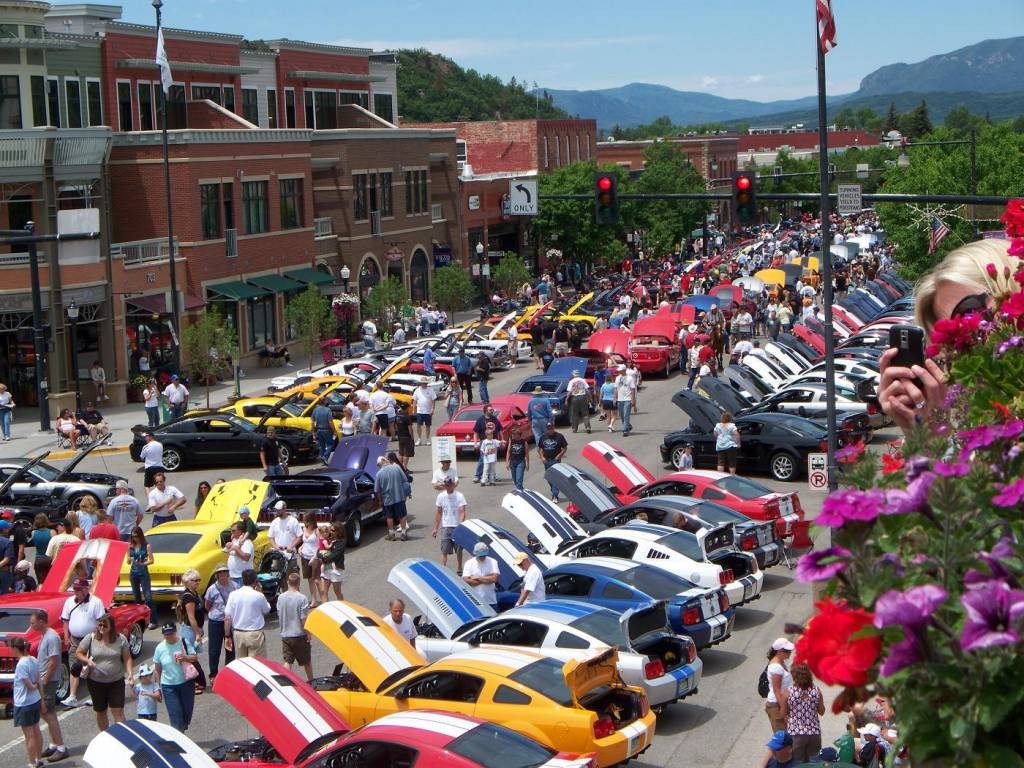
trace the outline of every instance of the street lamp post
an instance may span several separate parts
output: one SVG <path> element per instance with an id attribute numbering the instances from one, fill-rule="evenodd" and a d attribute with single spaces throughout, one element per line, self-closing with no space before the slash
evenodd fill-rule
<path id="1" fill-rule="evenodd" d="M 710 212 L 705 212 L 703 219 L 702 255 L 705 262 L 709 256 L 709 220 Z M 717 158 L 712 158 L 709 167 L 711 172 L 710 177 L 707 181 L 709 189 L 713 187 L 713 181 L 716 176 L 718 168 Z"/>
<path id="2" fill-rule="evenodd" d="M 345 354 L 346 358 L 350 357 L 349 336 L 350 338 L 350 319 L 351 307 L 347 301 L 344 305 L 345 339 Z M 351 273 L 350 269 L 347 265 L 343 265 L 340 271 L 340 275 L 343 283 L 343 290 L 347 297 L 349 290 L 349 284 Z"/>
<path id="3" fill-rule="evenodd" d="M 81 412 L 81 400 L 80 377 L 77 349 L 77 325 L 80 309 L 76 304 L 73 298 L 70 303 L 66 308 L 67 316 L 71 322 L 71 339 L 70 343 L 71 359 L 71 364 L 74 375 L 75 387 L 75 411 L 76 415 Z"/>
<path id="4" fill-rule="evenodd" d="M 479 240 L 475 248 L 478 259 L 480 274 L 480 285 L 485 294 L 487 293 L 484 271 L 485 245 Z"/>

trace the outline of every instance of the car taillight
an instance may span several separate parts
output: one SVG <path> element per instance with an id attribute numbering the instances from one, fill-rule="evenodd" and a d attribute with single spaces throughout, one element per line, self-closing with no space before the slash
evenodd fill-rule
<path id="1" fill-rule="evenodd" d="M 873 403 L 869 403 L 867 406 L 867 413 L 870 415 L 876 415 L 879 411 L 878 407 Z"/>
<path id="2" fill-rule="evenodd" d="M 639 717 L 644 717 L 648 714 L 650 710 L 649 703 L 648 699 L 646 695 L 640 694 L 639 711 Z"/>
<path id="3" fill-rule="evenodd" d="M 695 643 L 691 641 L 687 643 L 687 653 L 688 663 L 693 663 L 697 658 L 697 651 Z"/>
<path id="4" fill-rule="evenodd" d="M 720 574 L 720 584 L 725 585 L 731 583 L 734 579 L 734 575 L 732 569 L 723 569 Z"/>
<path id="5" fill-rule="evenodd" d="M 655 659 L 645 664 L 644 670 L 645 678 L 649 680 L 655 679 L 661 677 L 665 672 L 664 662 L 660 659 Z"/>
<path id="6" fill-rule="evenodd" d="M 771 519 L 777 517 L 781 514 L 781 507 L 778 499 L 773 499 L 764 506 L 765 519 Z"/>
<path id="7" fill-rule="evenodd" d="M 741 548 L 745 551 L 756 549 L 758 544 L 757 537 L 755 533 L 745 534 L 741 540 Z"/>
<path id="8" fill-rule="evenodd" d="M 828 442 L 824 440 L 819 443 L 819 450 L 822 452 L 827 452 L 828 448 Z"/>
<path id="9" fill-rule="evenodd" d="M 170 584 L 173 586 L 177 586 L 182 585 L 182 574 L 170 574 Z"/>
<path id="10" fill-rule="evenodd" d="M 724 612 L 730 607 L 730 601 L 728 595 L 723 592 L 719 594 L 719 606 L 721 611 Z"/>
<path id="11" fill-rule="evenodd" d="M 681 612 L 682 618 L 682 622 L 684 626 L 698 623 L 701 619 L 701 611 L 699 605 L 692 606 L 684 606 Z"/>
<path id="12" fill-rule="evenodd" d="M 616 729 L 614 720 L 606 714 L 594 722 L 593 726 L 594 738 L 599 739 L 606 738 L 614 734 Z"/>
<path id="13" fill-rule="evenodd" d="M 804 518 L 804 510 L 802 507 L 798 494 L 794 494 L 790 497 L 792 502 L 794 512 L 802 519 Z"/>

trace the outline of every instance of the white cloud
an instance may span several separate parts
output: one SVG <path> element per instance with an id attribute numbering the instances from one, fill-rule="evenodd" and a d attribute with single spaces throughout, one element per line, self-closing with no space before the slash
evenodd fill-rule
<path id="1" fill-rule="evenodd" d="M 714 76 L 703 76 L 700 81 L 700 89 L 709 90 L 716 88 L 719 84 L 719 79 Z"/>
<path id="2" fill-rule="evenodd" d="M 764 79 L 764 75 L 760 74 L 756 74 L 750 76 L 746 78 L 746 81 L 751 84 L 756 84 L 761 83 Z"/>
<path id="3" fill-rule="evenodd" d="M 377 50 L 393 50 L 401 48 L 421 48 L 450 57 L 456 60 L 482 58 L 528 50 L 561 50 L 589 48 L 608 45 L 615 46 L 643 45 L 658 40 L 658 36 L 623 36 L 619 37 L 596 37 L 565 40 L 528 40 L 481 38 L 448 38 L 416 40 L 378 39 L 343 39 L 330 41 L 330 44 L 345 46 L 368 47 Z"/>

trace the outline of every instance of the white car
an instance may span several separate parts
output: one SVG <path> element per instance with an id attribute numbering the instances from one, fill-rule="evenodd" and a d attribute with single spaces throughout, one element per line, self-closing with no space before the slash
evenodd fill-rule
<path id="1" fill-rule="evenodd" d="M 828 400 L 824 381 L 782 387 L 774 394 L 764 399 L 751 408 L 751 413 L 787 413 L 811 419 L 823 419 L 826 414 Z M 886 417 L 873 402 L 866 402 L 859 397 L 855 389 L 843 386 L 837 381 L 835 389 L 835 402 L 837 411 L 849 414 L 867 414 L 871 429 L 878 429 L 886 424 Z"/>
<path id="2" fill-rule="evenodd" d="M 696 691 L 701 678 L 702 664 L 692 640 L 673 634 L 667 624 L 666 603 L 662 601 L 620 614 L 609 609 L 577 601 L 553 599 L 512 609 L 499 614 L 491 606 L 481 602 L 469 586 L 451 571 L 435 562 L 410 557 L 393 567 L 387 580 L 418 606 L 440 637 L 421 634 L 416 637 L 416 648 L 429 662 L 479 647 L 513 647 L 519 649 L 540 649 L 543 653 L 562 662 L 580 658 L 580 652 L 618 647 L 618 669 L 624 683 L 644 689 L 653 707 L 674 702 Z"/>
<path id="3" fill-rule="evenodd" d="M 543 563 L 554 565 L 567 559 L 598 556 L 622 558 L 658 567 L 680 576 L 698 586 L 708 588 L 724 587 L 731 606 L 739 606 L 760 596 L 764 576 L 753 555 L 735 550 L 732 525 L 692 532 L 635 521 L 589 535 L 563 510 L 533 491 L 515 491 L 505 495 L 501 505 L 529 530 L 548 554 L 539 556 Z"/>
<path id="4" fill-rule="evenodd" d="M 808 362 L 799 355 L 783 345 L 768 340 L 764 345 L 764 351 L 768 358 L 784 371 L 791 375 L 797 375 L 803 373 L 809 366 Z"/>

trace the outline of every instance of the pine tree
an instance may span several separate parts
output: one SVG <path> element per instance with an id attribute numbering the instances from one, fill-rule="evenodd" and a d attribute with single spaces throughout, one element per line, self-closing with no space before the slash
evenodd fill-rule
<path id="1" fill-rule="evenodd" d="M 896 109 L 895 103 L 891 101 L 883 129 L 884 132 L 887 132 L 897 130 L 899 126 L 899 115 Z"/>

